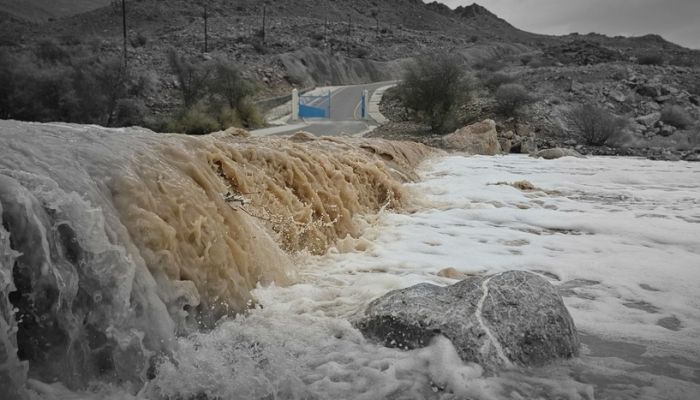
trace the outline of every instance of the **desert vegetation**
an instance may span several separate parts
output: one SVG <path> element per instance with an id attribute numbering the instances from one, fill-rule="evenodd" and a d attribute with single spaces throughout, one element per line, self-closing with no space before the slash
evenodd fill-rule
<path id="1" fill-rule="evenodd" d="M 443 133 L 455 129 L 458 124 L 458 109 L 469 99 L 470 88 L 465 69 L 458 58 L 443 54 L 435 56 L 422 56 L 406 64 L 401 85 L 398 92 L 404 106 L 415 113 L 417 120 L 429 124 L 433 132 Z"/>
<path id="2" fill-rule="evenodd" d="M 146 113 L 145 98 L 153 86 L 147 75 L 134 74 L 127 71 L 119 57 L 100 58 L 87 52 L 70 52 L 54 41 L 47 40 L 37 43 L 33 53 L 14 55 L 7 52 L 0 52 L 0 78 L 3 89 L 0 95 L 0 117 L 7 119 L 29 120 L 42 122 L 57 121 L 96 124 L 107 126 L 122 126 L 142 123 Z"/>
<path id="3" fill-rule="evenodd" d="M 626 120 L 613 114 L 607 110 L 592 103 L 586 103 L 584 104 L 575 106 L 564 115 L 565 122 L 570 130 L 587 144 L 593 146 L 602 146 L 610 141 L 624 129 L 627 124 Z"/>
<path id="4" fill-rule="evenodd" d="M 262 116 L 250 101 L 250 97 L 255 91 L 254 85 L 244 79 L 239 69 L 235 66 L 223 60 L 216 60 L 212 62 L 198 62 L 193 59 L 179 55 L 174 49 L 169 49 L 168 54 L 168 61 L 172 72 L 176 79 L 182 106 L 179 112 L 166 124 L 167 130 L 191 134 L 202 134 L 235 126 L 241 126 L 249 128 L 256 128 L 265 124 Z"/>
<path id="5" fill-rule="evenodd" d="M 499 86 L 495 93 L 495 98 L 497 105 L 499 111 L 507 116 L 514 116 L 526 106 L 534 101 L 534 99 L 523 85 L 516 83 L 509 83 Z"/>
<path id="6" fill-rule="evenodd" d="M 118 52 L 105 57 L 97 56 L 89 43 L 71 47 L 52 38 L 36 42 L 31 51 L 18 54 L 5 50 L 0 51 L 0 118 L 45 122 L 55 121 L 102 125 L 110 127 L 141 125 L 155 130 L 188 133 L 205 133 L 234 126 L 256 127 L 264 124 L 261 116 L 249 99 L 256 87 L 245 79 L 238 67 L 222 59 L 206 62 L 197 62 L 179 55 L 173 50 L 167 53 L 168 64 L 175 79 L 181 107 L 174 115 L 154 115 L 148 104 L 149 97 L 154 94 L 158 77 L 148 73 L 143 73 L 127 67 Z"/>
<path id="7" fill-rule="evenodd" d="M 661 118 L 660 120 L 664 123 L 672 126 L 679 129 L 685 129 L 689 127 L 693 124 L 693 120 L 687 111 L 682 107 L 678 105 L 668 105 L 663 108 L 661 114 Z"/>

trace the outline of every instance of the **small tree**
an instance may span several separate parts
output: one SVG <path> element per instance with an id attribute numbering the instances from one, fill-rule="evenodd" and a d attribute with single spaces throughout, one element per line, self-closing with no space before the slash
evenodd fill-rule
<path id="1" fill-rule="evenodd" d="M 456 110 L 465 103 L 469 96 L 469 88 L 462 65 L 457 58 L 446 55 L 420 57 L 406 64 L 403 76 L 403 81 L 399 87 L 399 94 L 404 106 L 416 112 L 419 119 L 424 121 L 430 125 L 432 130 L 436 132 L 445 132 L 454 128 Z"/>
<path id="2" fill-rule="evenodd" d="M 588 145 L 597 146 L 602 146 L 627 126 L 627 121 L 611 113 L 605 109 L 589 103 L 577 106 L 564 114 L 564 119 L 570 130 L 571 130 Z"/>
<path id="3" fill-rule="evenodd" d="M 523 107 L 533 102 L 534 100 L 525 87 L 519 84 L 514 83 L 502 84 L 496 91 L 495 97 L 499 111 L 500 111 L 505 115 L 510 116 L 514 115 Z"/>
<path id="4" fill-rule="evenodd" d="M 236 66 L 219 59 L 214 67 L 214 72 L 209 84 L 210 92 L 219 96 L 224 100 L 231 109 L 238 109 L 243 99 L 253 94 L 254 90 L 253 86 L 247 81 L 243 77 L 239 70 Z"/>
<path id="5" fill-rule="evenodd" d="M 209 77 L 211 70 L 205 66 L 196 64 L 179 55 L 174 49 L 170 49 L 167 54 L 169 65 L 178 82 L 178 88 L 182 97 L 185 108 L 190 108 L 204 95 L 207 81 Z"/>

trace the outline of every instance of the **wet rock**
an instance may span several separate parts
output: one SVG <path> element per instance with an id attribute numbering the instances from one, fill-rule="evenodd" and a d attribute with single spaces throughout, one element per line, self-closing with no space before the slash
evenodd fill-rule
<path id="1" fill-rule="evenodd" d="M 479 363 L 489 371 L 509 364 L 527 365 L 542 365 L 557 359 L 578 356 L 579 340 L 575 325 L 558 292 L 547 280 L 535 274 L 521 271 L 510 271 L 504 273 L 488 276 L 468 278 L 452 286 L 442 287 L 426 283 L 391 292 L 371 302 L 357 325 L 366 337 L 382 342 L 385 346 L 412 349 L 427 346 L 435 336 L 442 335 L 451 340 L 463 361 Z"/>
<path id="2" fill-rule="evenodd" d="M 499 141 L 500 146 L 503 153 L 511 153 L 513 146 L 513 142 L 509 139 L 500 138 Z"/>
<path id="3" fill-rule="evenodd" d="M 312 133 L 311 133 L 304 131 L 299 131 L 289 137 L 290 141 L 299 143 L 303 142 L 307 142 L 317 140 L 317 137 Z"/>
<path id="4" fill-rule="evenodd" d="M 534 136 L 530 136 L 523 139 L 520 144 L 520 153 L 523 154 L 530 154 L 534 153 L 538 151 L 538 146 L 536 140 Z"/>
<path id="5" fill-rule="evenodd" d="M 469 274 L 461 272 L 452 267 L 448 267 L 439 271 L 436 276 L 452 279 L 459 280 L 465 279 L 469 277 Z"/>
<path id="6" fill-rule="evenodd" d="M 678 318 L 674 316 L 669 316 L 671 317 L 666 317 L 662 318 L 657 321 L 657 325 L 669 330 L 674 331 L 680 331 L 682 327 L 682 323 Z"/>
<path id="7" fill-rule="evenodd" d="M 684 160 L 690 162 L 700 162 L 700 153 L 696 152 L 692 153 L 690 153 L 684 156 L 683 159 Z"/>
<path id="8" fill-rule="evenodd" d="M 552 148 L 539 151 L 531 155 L 532 157 L 539 158 L 543 158 L 548 160 L 556 159 L 564 157 L 574 157 L 581 158 L 585 157 L 576 151 L 571 149 L 561 148 Z"/>
<path id="9" fill-rule="evenodd" d="M 471 154 L 488 155 L 495 155 L 501 153 L 501 148 L 498 140 L 495 121 L 488 119 L 481 122 L 464 127 L 444 137 L 443 142 L 444 146 L 450 149 L 467 152 Z"/>
<path id="10" fill-rule="evenodd" d="M 659 153 L 653 153 L 648 156 L 649 159 L 659 161 L 680 161 L 681 159 L 680 155 L 674 152 L 672 152 L 666 149 Z"/>

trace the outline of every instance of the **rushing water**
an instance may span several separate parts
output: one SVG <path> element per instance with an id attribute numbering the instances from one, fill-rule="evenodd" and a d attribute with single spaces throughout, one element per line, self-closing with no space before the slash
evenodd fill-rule
<path id="1" fill-rule="evenodd" d="M 695 399 L 700 389 L 700 165 L 613 158 L 537 160 L 526 157 L 441 157 L 420 166 L 418 182 L 400 187 L 394 175 L 354 145 L 324 141 L 302 145 L 287 142 L 156 137 L 139 132 L 33 125 L 25 131 L 45 131 L 29 140 L 3 135 L 0 200 L 4 229 L 0 229 L 0 292 L 46 293 L 0 302 L 0 341 L 5 347 L 19 346 L 21 360 L 29 360 L 28 385 L 31 398 L 266 399 L 442 398 L 447 399 Z M 582 335 L 582 357 L 543 368 L 507 370 L 491 377 L 478 365 L 461 362 L 449 341 L 438 338 L 426 349 L 407 351 L 386 348 L 365 340 L 351 324 L 371 300 L 391 290 L 423 282 L 450 284 L 463 275 L 499 272 L 511 269 L 531 270 L 543 275 L 558 287 Z M 393 163 L 407 165 L 421 158 L 422 148 L 383 146 L 370 149 Z M 0 369 L 23 381 L 26 363 L 6 356 Z M 218 199 L 228 191 L 249 197 L 253 204 L 239 208 Z M 10 317 L 18 311 L 27 320 L 19 334 Z M 248 304 L 253 308 L 235 318 L 217 318 Z M 524 191 L 509 184 L 526 179 L 536 188 Z M 37 270 L 12 275 L 14 270 L 30 264 Z M 44 326 L 41 335 L 31 330 L 34 325 Z"/>

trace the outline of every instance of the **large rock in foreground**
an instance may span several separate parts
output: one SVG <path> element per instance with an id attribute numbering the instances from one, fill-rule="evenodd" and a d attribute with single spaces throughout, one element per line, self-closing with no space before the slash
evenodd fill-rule
<path id="1" fill-rule="evenodd" d="M 477 155 L 495 155 L 501 153 L 501 147 L 498 140 L 496 124 L 493 120 L 488 119 L 481 122 L 467 126 L 443 137 L 443 142 L 444 146 L 450 149 L 461 151 Z"/>
<path id="2" fill-rule="evenodd" d="M 578 355 L 579 341 L 575 326 L 571 317 L 555 287 L 538 275 L 520 271 L 512 271 L 490 276 L 472 277 L 451 286 L 443 287 L 430 284 L 421 284 L 405 289 L 393 291 L 371 303 L 357 326 L 366 337 L 383 342 L 384 346 L 411 349 L 427 346 L 434 336 L 443 335 L 452 341 L 462 359 L 467 362 L 475 362 L 490 370 L 514 364 L 530 366 L 541 365 L 560 358 L 569 358 Z"/>

